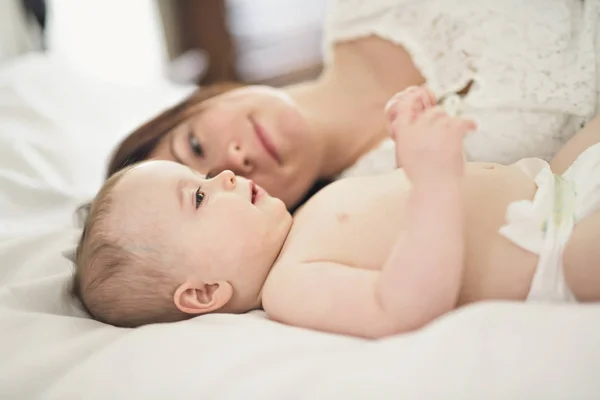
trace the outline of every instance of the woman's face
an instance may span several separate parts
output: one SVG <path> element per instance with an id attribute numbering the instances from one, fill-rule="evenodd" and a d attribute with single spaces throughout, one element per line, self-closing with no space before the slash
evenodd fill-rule
<path id="1" fill-rule="evenodd" d="M 306 193 L 319 177 L 319 158 L 321 147 L 315 135 L 311 134 L 307 121 L 301 114 L 292 99 L 279 90 L 258 85 L 233 90 L 205 101 L 202 105 L 202 110 L 194 114 L 163 138 L 150 157 L 176 161 L 189 166 L 202 173 L 214 176 L 226 169 L 255 181 L 272 195 L 283 200 L 288 207 L 295 205 Z"/>

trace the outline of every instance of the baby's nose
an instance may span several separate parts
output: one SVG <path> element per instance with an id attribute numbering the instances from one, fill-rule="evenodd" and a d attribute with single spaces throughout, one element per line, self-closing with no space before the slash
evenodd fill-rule
<path id="1" fill-rule="evenodd" d="M 237 183 L 237 179 L 235 174 L 230 170 L 225 170 L 220 173 L 214 178 L 218 183 L 222 185 L 225 190 L 231 190 L 235 189 Z"/>

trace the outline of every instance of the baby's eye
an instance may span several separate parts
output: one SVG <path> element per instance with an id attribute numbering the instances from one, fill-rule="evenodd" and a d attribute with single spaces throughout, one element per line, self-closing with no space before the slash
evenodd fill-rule
<path id="1" fill-rule="evenodd" d="M 192 132 L 190 132 L 188 138 L 191 149 L 195 156 L 202 157 L 204 157 L 204 151 L 202 146 L 199 141 Z"/>
<path id="2" fill-rule="evenodd" d="M 195 201 L 196 209 L 199 207 L 204 200 L 205 196 L 204 192 L 202 192 L 200 186 L 195 193 Z"/>

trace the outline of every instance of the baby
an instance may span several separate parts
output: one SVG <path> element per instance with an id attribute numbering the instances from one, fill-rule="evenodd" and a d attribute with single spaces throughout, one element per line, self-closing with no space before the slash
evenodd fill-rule
<path id="1" fill-rule="evenodd" d="M 338 180 L 315 195 L 292 218 L 284 204 L 251 181 L 226 171 L 209 180 L 183 165 L 165 161 L 148 161 L 111 176 L 93 203 L 76 254 L 75 292 L 94 319 L 119 326 L 132 327 L 150 323 L 176 321 L 207 313 L 242 313 L 262 307 L 271 319 L 295 326 L 362 337 L 377 338 L 416 329 L 461 305 L 485 299 L 569 301 L 591 301 L 600 299 L 600 253 L 596 239 L 600 234 L 600 213 L 594 213 L 600 202 L 600 144 L 579 153 L 600 138 L 600 130 L 592 123 L 559 153 L 552 166 L 560 176 L 553 174 L 546 162 L 532 158 L 510 166 L 463 162 L 462 136 L 476 128 L 472 121 L 448 115 L 436 102 L 430 91 L 420 86 L 395 95 L 387 107 L 390 130 L 397 144 L 397 160 L 404 167 L 386 175 Z M 577 162 L 562 174 L 577 157 Z"/>

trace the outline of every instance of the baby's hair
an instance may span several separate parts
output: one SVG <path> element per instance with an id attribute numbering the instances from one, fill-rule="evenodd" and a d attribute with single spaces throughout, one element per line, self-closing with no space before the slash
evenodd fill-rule
<path id="1" fill-rule="evenodd" d="M 135 327 L 151 323 L 172 322 L 190 317 L 178 309 L 174 303 L 173 298 L 177 285 L 175 277 L 162 267 L 162 258 L 159 251 L 136 243 L 134 238 L 123 237 L 114 224 L 109 225 L 109 217 L 113 210 L 113 202 L 112 191 L 124 174 L 134 166 L 119 171 L 109 178 L 99 192 L 93 202 L 79 207 L 80 215 L 86 214 L 81 237 L 78 244 L 75 256 L 75 272 L 73 282 L 73 295 L 78 298 L 85 309 L 92 317 L 102 322 L 121 327 Z"/>

